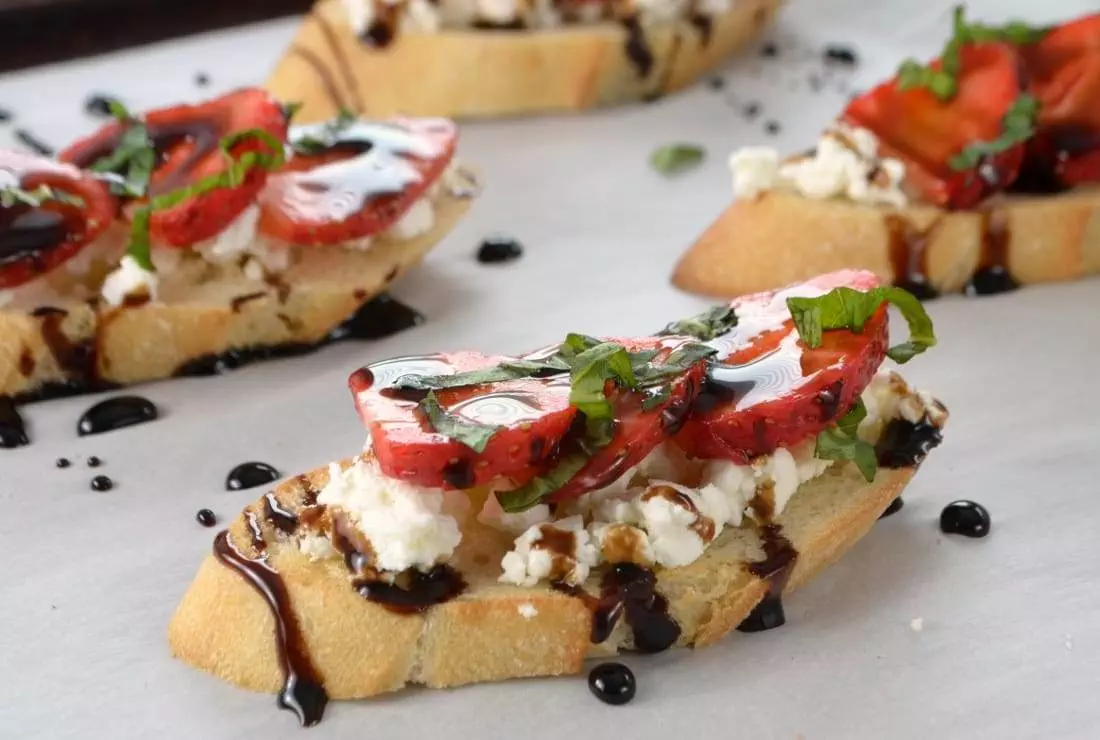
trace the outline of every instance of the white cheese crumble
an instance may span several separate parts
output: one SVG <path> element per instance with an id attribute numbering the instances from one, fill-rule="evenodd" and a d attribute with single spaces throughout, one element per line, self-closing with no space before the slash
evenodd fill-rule
<path id="1" fill-rule="evenodd" d="M 544 579 L 560 581 L 572 585 L 579 585 L 587 578 L 591 567 L 598 563 L 598 551 L 591 542 L 581 517 L 573 516 L 551 523 L 532 526 L 515 540 L 514 549 L 505 554 L 501 562 L 502 572 L 499 581 L 522 586 L 532 586 Z M 570 544 L 569 551 L 558 550 L 555 545 L 559 539 L 564 539 Z M 567 537 L 550 536 L 564 533 Z"/>
<path id="2" fill-rule="evenodd" d="M 330 479 L 317 497 L 319 503 L 342 511 L 370 542 L 374 557 L 370 565 L 379 570 L 398 572 L 411 568 L 426 570 L 450 558 L 461 539 L 460 527 L 454 517 L 444 512 L 445 494 L 441 489 L 425 488 L 385 476 L 373 459 L 361 458 L 344 471 L 335 463 L 330 465 Z"/>
<path id="3" fill-rule="evenodd" d="M 334 556 L 338 554 L 332 544 L 331 540 L 326 536 L 311 533 L 302 536 L 298 543 L 300 552 L 308 557 L 312 561 L 323 560 Z"/>
<path id="4" fill-rule="evenodd" d="M 526 619 L 531 619 L 538 615 L 538 610 L 531 602 L 524 602 L 517 607 L 518 613 Z"/>
<path id="5" fill-rule="evenodd" d="M 518 0 L 477 0 L 477 14 L 480 19 L 491 23 L 503 25 L 511 23 L 518 17 L 520 9 Z"/>
<path id="6" fill-rule="evenodd" d="M 260 210 L 258 204 L 252 204 L 245 209 L 216 236 L 196 246 L 197 250 L 210 262 L 215 263 L 231 261 L 241 255 L 250 253 L 252 246 L 256 239 L 257 227 L 260 215 Z"/>
<path id="7" fill-rule="evenodd" d="M 822 134 L 814 151 L 810 154 L 780 163 L 776 150 L 765 147 L 748 147 L 737 151 L 730 158 L 735 193 L 741 198 L 753 198 L 770 189 L 789 190 L 814 199 L 843 198 L 856 202 L 901 207 L 909 202 L 901 187 L 905 177 L 905 165 L 898 159 L 878 157 L 878 140 L 869 130 L 837 122 Z"/>
<path id="8" fill-rule="evenodd" d="M 157 292 L 158 280 L 156 273 L 147 270 L 140 266 L 130 255 L 126 255 L 121 260 L 118 268 L 107 275 L 101 287 L 101 295 L 105 303 L 110 306 L 115 307 L 122 305 L 128 297 L 146 296 L 151 300 L 155 300 Z"/>
<path id="9" fill-rule="evenodd" d="M 915 425 L 925 418 L 934 426 L 943 427 L 948 417 L 948 410 L 928 392 L 911 388 L 901 375 L 891 370 L 879 370 L 861 396 L 868 414 L 860 424 L 857 432 L 862 439 L 871 442 L 878 440 L 889 421 L 899 417 Z"/>
<path id="10" fill-rule="evenodd" d="M 387 231 L 387 235 L 395 240 L 406 241 L 419 237 L 431 231 L 435 223 L 434 210 L 431 202 L 426 198 L 419 198 Z"/>

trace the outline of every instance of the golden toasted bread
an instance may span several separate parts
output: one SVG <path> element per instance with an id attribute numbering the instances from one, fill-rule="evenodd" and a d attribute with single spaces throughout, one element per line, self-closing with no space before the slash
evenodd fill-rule
<path id="1" fill-rule="evenodd" d="M 297 36 L 266 84 L 278 98 L 303 102 L 299 121 L 327 120 L 343 108 L 371 116 L 408 115 L 435 115 L 459 118 L 501 116 L 579 109 L 645 99 L 684 88 L 715 67 L 772 21 L 783 0 L 737 0 L 728 12 L 715 17 L 705 33 L 686 20 L 648 26 L 642 29 L 654 63 L 643 75 L 626 52 L 628 31 L 621 25 L 612 21 L 547 30 L 510 31 L 446 30 L 436 33 L 401 32 L 387 48 L 375 48 L 359 40 L 340 0 L 320 0 L 306 17 Z"/>

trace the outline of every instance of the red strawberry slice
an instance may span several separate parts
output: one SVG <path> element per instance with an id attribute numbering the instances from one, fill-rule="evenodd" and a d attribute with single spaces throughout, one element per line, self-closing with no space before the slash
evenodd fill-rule
<path id="1" fill-rule="evenodd" d="M 149 194 L 154 197 L 176 191 L 205 178 L 226 172 L 230 164 L 218 147 L 224 137 L 255 129 L 268 133 L 281 143 L 286 139 L 287 123 L 283 107 L 265 91 L 249 87 L 198 105 L 182 105 L 150 111 L 142 117 L 158 156 L 156 168 L 151 178 Z M 253 167 L 238 186 L 220 188 L 187 198 L 177 205 L 153 212 L 150 224 L 151 234 L 157 242 L 178 247 L 188 247 L 219 234 L 253 202 L 268 177 L 263 167 Z M 117 121 L 104 126 L 93 135 L 75 143 L 61 154 L 60 159 L 86 168 L 116 150 L 129 124 Z M 256 138 L 247 138 L 230 148 L 232 159 L 238 159 L 249 151 L 271 153 L 268 144 Z"/>
<path id="2" fill-rule="evenodd" d="M 846 270 L 828 274 L 781 290 L 750 295 L 733 301 L 739 325 L 711 343 L 721 350 L 689 418 L 675 440 L 691 456 L 710 459 L 728 459 L 742 463 L 781 447 L 790 447 L 812 437 L 847 411 L 870 381 L 885 356 L 888 342 L 886 306 L 880 308 L 859 334 L 848 331 L 825 331 L 821 346 L 812 350 L 801 343 L 786 305 L 787 297 L 820 295 L 842 285 L 864 291 L 879 284 L 872 272 Z"/>
<path id="3" fill-rule="evenodd" d="M 925 200 L 944 207 L 965 208 L 974 206 L 986 195 L 1003 189 L 1017 177 L 1023 158 L 1024 145 L 1014 146 L 974 169 L 958 172 L 950 168 L 949 161 L 973 142 L 996 140 L 1001 134 L 1003 117 L 1021 95 L 1017 55 L 1010 46 L 994 43 L 963 45 L 961 49 L 957 93 L 949 102 L 942 102 L 925 88 L 901 89 L 896 79 L 879 86 L 852 101 L 842 117 L 848 123 L 871 130 L 879 138 L 881 155 L 900 158 L 907 164 L 907 185 Z M 936 70 L 942 69 L 942 63 L 938 59 L 929 65 Z"/>
<path id="4" fill-rule="evenodd" d="M 352 375 L 349 383 L 360 414 L 371 435 L 371 446 L 384 474 L 427 487 L 467 488 L 505 477 L 518 486 L 532 478 L 555 453 L 578 411 L 569 405 L 569 377 L 513 380 L 488 385 L 435 391 L 442 408 L 466 420 L 500 427 L 481 453 L 434 431 L 416 405 L 424 394 L 393 392 L 394 381 L 406 375 L 440 375 L 494 367 L 504 358 L 486 356 L 472 352 L 400 358 L 367 366 Z"/>
<path id="5" fill-rule="evenodd" d="M 549 497 L 553 501 L 565 501 L 606 486 L 618 479 L 625 471 L 642 461 L 657 445 L 680 430 L 699 391 L 706 369 L 706 361 L 700 361 L 670 382 L 668 399 L 648 409 L 642 407 L 648 392 L 616 389 L 612 391 L 616 426 L 610 444 L 596 452 L 573 478 Z M 694 340 L 670 337 L 665 339 L 609 340 L 622 344 L 632 351 L 660 348 L 660 353 L 654 358 L 653 363 L 660 363 L 677 348 Z"/>
<path id="6" fill-rule="evenodd" d="M 31 155 L 0 150 L 0 191 L 6 187 L 17 187 L 25 191 L 34 191 L 42 186 L 47 186 L 63 196 L 80 199 L 78 203 L 46 198 L 38 207 L 18 202 L 6 207 L 0 204 L 0 289 L 14 288 L 56 268 L 76 255 L 109 227 L 117 210 L 117 203 L 105 184 L 74 167 Z"/>
<path id="7" fill-rule="evenodd" d="M 375 235 L 392 225 L 437 181 L 453 157 L 457 140 L 457 128 L 446 119 L 397 119 L 387 123 L 354 122 L 338 135 L 334 144 L 318 155 L 295 155 L 283 171 L 271 177 L 260 198 L 261 213 L 259 228 L 262 234 L 290 243 L 304 245 L 327 245 Z M 292 131 L 292 140 L 318 133 L 316 126 L 303 126 Z"/>
<path id="8" fill-rule="evenodd" d="M 1040 101 L 1039 131 L 1029 152 L 1029 163 L 1052 172 L 1061 184 L 1068 186 L 1100 181 L 1100 108 L 1095 104 L 1100 98 L 1100 15 L 1091 15 L 1052 30 L 1038 43 L 1020 48 L 1029 82 L 1029 91 Z"/>

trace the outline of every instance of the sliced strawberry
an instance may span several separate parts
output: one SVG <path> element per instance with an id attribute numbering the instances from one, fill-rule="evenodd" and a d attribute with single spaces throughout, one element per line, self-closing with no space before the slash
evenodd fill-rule
<path id="1" fill-rule="evenodd" d="M 996 43 L 965 45 L 961 48 L 957 93 L 949 102 L 942 102 L 928 90 L 920 87 L 901 90 L 896 79 L 879 86 L 852 101 L 842 117 L 848 123 L 872 130 L 880 140 L 881 154 L 902 159 L 907 164 L 907 184 L 925 200 L 944 207 L 965 208 L 975 205 L 986 195 L 1003 189 L 1015 179 L 1023 159 L 1024 148 L 1021 144 L 989 159 L 976 168 L 962 172 L 952 171 L 948 162 L 973 142 L 995 140 L 1000 136 L 1002 119 L 1021 94 L 1016 54 L 1010 46 Z M 939 71 L 943 64 L 937 59 L 929 67 Z"/>
<path id="2" fill-rule="evenodd" d="M 453 157 L 457 139 L 457 128 L 446 119 L 396 119 L 388 123 L 352 122 L 332 138 L 332 144 L 319 154 L 294 156 L 283 171 L 271 177 L 260 198 L 261 213 L 259 228 L 262 234 L 290 243 L 305 245 L 328 245 L 375 235 L 394 224 L 440 176 Z M 324 135 L 326 125 L 297 127 L 291 134 L 292 141 Z"/>
<path id="3" fill-rule="evenodd" d="M 286 140 L 287 124 L 283 107 L 265 91 L 249 87 L 198 105 L 182 105 L 148 112 L 142 117 L 157 153 L 157 165 L 151 179 L 149 195 L 156 196 L 179 190 L 204 178 L 225 173 L 230 164 L 218 147 L 224 137 L 256 129 L 268 133 L 281 143 Z M 219 234 L 252 203 L 267 179 L 267 172 L 261 167 L 253 167 L 238 186 L 218 188 L 186 199 L 176 205 L 153 212 L 150 225 L 151 234 L 158 242 L 179 247 L 188 247 Z M 75 143 L 60 155 L 60 159 L 86 168 L 115 151 L 129 125 L 116 121 L 105 126 L 91 136 Z M 268 144 L 256 138 L 247 138 L 230 148 L 230 156 L 236 160 L 249 151 L 271 153 Z"/>
<path id="4" fill-rule="evenodd" d="M 827 331 L 820 346 L 811 350 L 802 343 L 792 323 L 786 303 L 787 297 L 820 295 L 842 285 L 866 291 L 879 283 L 871 272 L 846 270 L 832 273 L 781 290 L 750 295 L 732 302 L 739 322 L 733 330 L 710 343 L 721 351 L 682 431 L 674 439 L 691 456 L 710 459 L 727 459 L 741 462 L 811 438 L 844 413 L 854 403 L 884 359 L 888 343 L 886 306 L 880 308 L 859 334 L 848 331 Z"/>
<path id="5" fill-rule="evenodd" d="M 569 375 L 558 378 L 531 378 L 434 392 L 444 409 L 467 420 L 502 428 L 494 434 L 481 453 L 434 431 L 416 405 L 425 394 L 393 392 L 394 381 L 406 375 L 440 375 L 494 367 L 504 358 L 484 356 L 473 352 L 456 353 L 397 359 L 370 365 L 353 374 L 349 381 L 359 412 L 370 433 L 372 448 L 382 470 L 389 476 L 430 487 L 467 488 L 505 477 L 518 486 L 530 479 L 556 451 L 578 411 L 569 405 Z"/>
<path id="6" fill-rule="evenodd" d="M 699 361 L 669 383 L 668 399 L 647 409 L 642 406 L 652 392 L 612 389 L 615 420 L 614 434 L 610 443 L 595 453 L 578 473 L 550 497 L 550 501 L 565 501 L 606 486 L 617 479 L 627 470 L 640 462 L 660 443 L 680 430 L 700 388 L 706 369 L 706 362 Z M 609 340 L 622 344 L 632 351 L 660 348 L 660 353 L 654 358 L 653 363 L 660 363 L 679 347 L 693 340 L 681 338 L 667 338 L 660 340 Z"/>
<path id="7" fill-rule="evenodd" d="M 1029 165 L 1050 171 L 1061 185 L 1071 186 L 1100 180 L 1100 106 L 1095 105 L 1100 98 L 1100 15 L 1091 15 L 1052 30 L 1038 43 L 1020 49 L 1029 82 L 1029 90 L 1040 102 L 1039 132 L 1029 152 Z"/>
<path id="8" fill-rule="evenodd" d="M 74 167 L 31 155 L 0 150 L 0 189 L 13 186 L 30 192 L 45 186 L 59 194 L 63 199 L 45 198 L 38 207 L 19 202 L 7 207 L 0 205 L 0 289 L 9 289 L 23 284 L 54 269 L 76 255 L 109 227 L 117 210 L 117 203 L 105 184 Z"/>

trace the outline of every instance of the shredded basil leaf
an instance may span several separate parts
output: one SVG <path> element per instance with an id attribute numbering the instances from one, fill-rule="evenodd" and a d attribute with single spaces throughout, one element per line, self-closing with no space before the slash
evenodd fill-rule
<path id="1" fill-rule="evenodd" d="M 585 466 L 589 458 L 580 452 L 564 456 L 545 476 L 536 477 L 520 488 L 509 491 L 499 491 L 495 494 L 504 512 L 513 513 L 521 512 L 536 505 L 566 484 Z"/>
<path id="2" fill-rule="evenodd" d="M 718 350 L 705 344 L 693 343 L 688 343 L 676 349 L 660 364 L 650 364 L 639 370 L 638 375 L 637 387 L 646 388 L 663 383 L 685 372 L 697 363 L 716 354 Z"/>
<path id="3" fill-rule="evenodd" d="M 885 301 L 899 308 L 909 327 L 911 337 L 908 341 L 890 348 L 886 354 L 897 363 L 904 363 L 936 344 L 932 321 L 917 298 L 903 289 L 893 286 L 881 286 L 865 292 L 846 287 L 839 287 L 821 296 L 811 298 L 801 297 L 787 298 L 787 304 L 803 342 L 812 349 L 821 345 L 823 331 L 843 329 L 861 332 L 866 322 Z"/>
<path id="4" fill-rule="evenodd" d="M 987 141 L 974 141 L 949 160 L 949 166 L 954 170 L 969 170 L 979 166 L 983 158 L 1001 153 L 1029 139 L 1034 135 L 1040 107 L 1039 101 L 1030 94 L 1022 94 L 1004 115 L 1001 124 L 1002 133 L 998 138 Z"/>
<path id="5" fill-rule="evenodd" d="M 501 428 L 478 423 L 464 419 L 445 410 L 433 392 L 429 391 L 426 397 L 419 403 L 418 407 L 426 416 L 431 427 L 437 432 L 462 444 L 479 453 L 484 451 L 491 438 Z"/>
<path id="6" fill-rule="evenodd" d="M 732 306 L 716 306 L 699 314 L 670 323 L 657 336 L 680 335 L 691 336 L 704 341 L 708 341 L 724 334 L 737 325 L 737 317 Z"/>
<path id="7" fill-rule="evenodd" d="M 331 149 L 340 142 L 342 135 L 359 119 L 354 113 L 345 109 L 341 109 L 336 118 L 326 123 L 318 134 L 293 139 L 290 143 L 291 147 L 295 153 L 308 156 L 320 154 Z"/>
<path id="8" fill-rule="evenodd" d="M 184 187 L 152 197 L 147 205 L 137 210 L 132 218 L 130 240 L 127 252 L 144 270 L 153 271 L 149 225 L 152 212 L 173 207 L 189 198 L 222 188 L 231 188 L 239 186 L 251 170 L 258 167 L 268 170 L 277 169 L 285 160 L 283 144 L 269 132 L 259 129 L 251 129 L 224 136 L 219 143 L 219 149 L 228 162 L 226 170 L 205 177 Z M 249 150 L 236 157 L 231 153 L 232 148 L 251 139 L 256 139 L 263 143 L 269 151 Z"/>
<path id="9" fill-rule="evenodd" d="M 624 387 L 633 388 L 636 384 L 634 371 L 629 354 L 623 346 L 608 342 L 603 342 L 580 353 L 573 359 L 571 374 L 570 404 L 586 415 L 590 419 L 611 419 L 614 414 L 611 401 L 604 392 L 608 380 L 616 381 Z"/>
<path id="10" fill-rule="evenodd" d="M 114 150 L 109 154 L 96 160 L 89 168 L 93 172 L 118 175 L 109 179 L 111 192 L 124 197 L 141 198 L 147 194 L 152 174 L 156 161 L 156 152 L 144 122 L 131 116 L 122 104 L 111 100 L 111 112 L 127 127 Z"/>
<path id="11" fill-rule="evenodd" d="M 288 122 L 301 110 L 304 105 L 301 101 L 289 101 L 282 104 L 282 112 L 284 117 Z"/>
<path id="12" fill-rule="evenodd" d="M 846 460 L 854 462 L 868 482 L 874 479 L 877 469 L 877 458 L 874 447 L 869 443 L 858 438 L 857 432 L 859 424 L 867 415 L 862 400 L 857 400 L 856 404 L 838 421 L 836 426 L 827 428 L 818 434 L 814 455 L 819 458 L 834 460 Z"/>
<path id="13" fill-rule="evenodd" d="M 936 70 L 911 58 L 904 60 L 898 70 L 898 85 L 902 90 L 914 87 L 925 87 L 940 100 L 946 102 L 952 99 L 958 91 L 958 80 L 961 69 L 961 48 L 968 43 L 1002 42 L 1017 45 L 1026 45 L 1039 42 L 1051 27 L 1033 27 L 1022 21 L 1011 21 L 1003 26 L 993 26 L 976 23 L 968 23 L 965 17 L 965 6 L 959 5 L 953 8 L 952 35 L 940 55 L 941 69 Z"/>
<path id="14" fill-rule="evenodd" d="M 85 204 L 82 198 L 64 192 L 43 184 L 29 191 L 14 185 L 0 188 L 0 207 L 10 208 L 18 204 L 26 205 L 36 209 L 46 203 L 51 201 L 82 208 Z"/>
<path id="15" fill-rule="evenodd" d="M 653 152 L 650 159 L 651 165 L 657 172 L 665 176 L 672 176 L 694 168 L 700 165 L 705 157 L 705 150 L 698 145 L 682 143 L 675 143 L 659 147 Z"/>
<path id="16" fill-rule="evenodd" d="M 671 393 L 671 387 L 668 385 L 660 385 L 647 393 L 642 402 L 642 409 L 646 411 L 652 410 L 659 407 L 669 400 Z"/>

